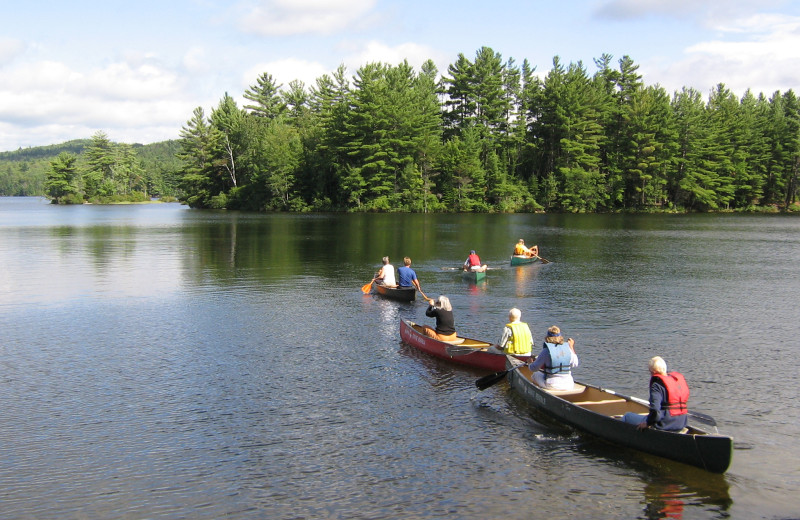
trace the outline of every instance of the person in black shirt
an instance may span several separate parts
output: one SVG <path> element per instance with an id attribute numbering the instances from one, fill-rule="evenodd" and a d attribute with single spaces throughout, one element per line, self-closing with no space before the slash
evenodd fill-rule
<path id="1" fill-rule="evenodd" d="M 436 300 L 432 299 L 428 299 L 429 307 L 426 311 L 426 316 L 435 318 L 436 322 L 435 329 L 429 326 L 424 326 L 424 333 L 428 336 L 441 341 L 454 341 L 457 337 L 454 322 L 454 318 L 451 304 L 448 297 L 441 295 Z"/>

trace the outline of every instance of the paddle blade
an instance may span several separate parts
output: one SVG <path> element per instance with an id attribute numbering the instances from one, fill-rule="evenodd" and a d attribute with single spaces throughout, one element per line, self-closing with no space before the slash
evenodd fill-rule
<path id="1" fill-rule="evenodd" d="M 367 284 L 363 285 L 361 289 L 364 294 L 368 294 L 371 290 L 371 288 L 373 283 L 372 281 Z"/>
<path id="2" fill-rule="evenodd" d="M 702 423 L 712 426 L 716 427 L 717 423 L 714 418 L 706 414 L 701 413 L 697 412 L 690 411 L 688 413 L 689 417 L 694 419 Z"/>
<path id="3" fill-rule="evenodd" d="M 483 351 L 483 349 L 466 346 L 447 346 L 446 349 L 447 354 L 452 357 L 472 354 L 476 352 Z"/>
<path id="4" fill-rule="evenodd" d="M 541 257 L 537 257 L 543 265 L 544 264 L 550 263 L 550 261 Z"/>
<path id="5" fill-rule="evenodd" d="M 476 387 L 480 390 L 484 390 L 496 384 L 505 378 L 509 370 L 505 370 L 503 371 L 494 373 L 483 377 L 475 381 Z"/>

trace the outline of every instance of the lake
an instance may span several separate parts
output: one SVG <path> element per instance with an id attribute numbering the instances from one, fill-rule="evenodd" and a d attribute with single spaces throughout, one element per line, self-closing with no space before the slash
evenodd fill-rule
<path id="1" fill-rule="evenodd" d="M 178 204 L 53 206 L 40 198 L 0 198 L 0 518 L 299 519 L 559 518 L 800 519 L 800 426 L 796 398 L 800 372 L 795 357 L 800 320 L 800 217 L 780 215 L 560 215 L 256 214 L 191 210 Z M 479 392 L 473 382 L 484 374 L 427 357 L 400 342 L 399 319 L 430 323 L 424 302 L 400 303 L 361 293 L 386 254 L 397 267 L 409 255 L 427 296 L 449 295 L 460 334 L 497 342 L 511 306 L 520 308 L 538 344 L 553 323 L 575 339 L 580 361 L 575 378 L 647 398 L 647 360 L 657 354 L 686 376 L 692 391 L 690 408 L 715 417 L 720 432 L 735 437 L 732 468 L 722 476 L 603 443 L 540 416 L 504 383 Z M 478 286 L 463 282 L 456 270 L 473 248 L 492 269 Z M 537 245 L 549 264 L 510 267 L 509 254 L 518 238 Z"/>

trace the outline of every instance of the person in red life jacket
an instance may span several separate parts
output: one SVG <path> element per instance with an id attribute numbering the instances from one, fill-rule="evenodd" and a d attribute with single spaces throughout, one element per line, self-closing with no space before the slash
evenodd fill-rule
<path id="1" fill-rule="evenodd" d="M 475 250 L 471 250 L 469 255 L 464 263 L 463 268 L 464 271 L 482 272 L 486 270 L 488 266 L 486 265 L 482 265 L 480 259 Z"/>
<path id="2" fill-rule="evenodd" d="M 665 362 L 661 357 L 657 356 L 650 359 L 649 368 L 651 376 L 650 383 L 649 413 L 645 416 L 631 412 L 626 413 L 622 418 L 624 422 L 637 425 L 639 429 L 653 428 L 670 431 L 679 431 L 687 427 L 688 411 L 688 402 L 690 391 L 683 375 L 677 372 L 667 372 L 667 367 Z"/>

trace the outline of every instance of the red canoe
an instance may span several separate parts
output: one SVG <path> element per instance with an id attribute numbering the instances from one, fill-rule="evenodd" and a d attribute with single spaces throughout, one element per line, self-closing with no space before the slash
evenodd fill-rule
<path id="1" fill-rule="evenodd" d="M 457 341 L 449 342 L 440 341 L 427 336 L 422 331 L 423 327 L 408 320 L 401 318 L 400 333 L 403 342 L 428 354 L 458 364 L 495 372 L 505 370 L 505 356 L 484 352 L 492 343 L 464 337 L 458 337 Z M 448 354 L 448 349 L 462 351 L 467 348 L 473 348 L 476 352 L 463 355 L 452 355 Z M 519 357 L 523 360 L 530 361 L 529 357 Z"/>

